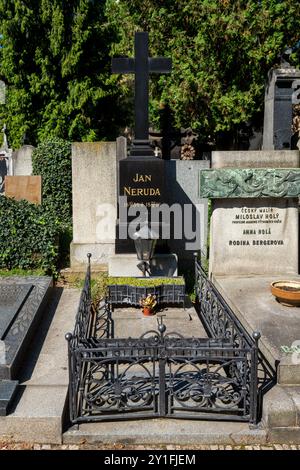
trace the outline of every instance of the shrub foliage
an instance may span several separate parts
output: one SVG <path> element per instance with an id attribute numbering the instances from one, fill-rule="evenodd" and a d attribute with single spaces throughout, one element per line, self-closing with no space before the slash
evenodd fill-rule
<path id="1" fill-rule="evenodd" d="M 41 269 L 46 273 L 55 274 L 58 254 L 58 245 L 60 226 L 56 217 L 49 212 L 44 210 L 44 207 L 32 204 L 24 200 L 18 201 L 1 195 L 0 200 L 0 215 L 1 219 L 0 230 L 0 268 L 11 269 L 17 268 L 22 269 Z"/>
<path id="2" fill-rule="evenodd" d="M 72 184 L 71 161 L 71 143 L 59 138 L 49 138 L 43 142 L 34 150 L 32 158 L 33 164 L 33 173 L 42 176 L 42 199 L 44 208 L 54 212 L 59 219 L 64 222 L 70 222 L 72 213 Z"/>

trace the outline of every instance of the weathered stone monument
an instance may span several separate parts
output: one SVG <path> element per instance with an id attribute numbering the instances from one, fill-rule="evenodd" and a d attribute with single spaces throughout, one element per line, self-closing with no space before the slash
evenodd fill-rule
<path id="1" fill-rule="evenodd" d="M 293 121 L 295 109 L 295 105 L 300 102 L 298 97 L 300 84 L 300 70 L 291 66 L 288 62 L 284 61 L 280 68 L 271 69 L 269 73 L 266 87 L 265 96 L 264 126 L 263 139 L 263 150 L 267 150 L 296 149 L 298 139 L 293 139 Z"/>
<path id="2" fill-rule="evenodd" d="M 13 154 L 13 167 L 14 169 L 13 174 L 16 176 L 31 176 L 32 174 L 32 154 L 35 148 L 31 145 L 24 145 L 19 149 L 14 151 Z"/>
<path id="3" fill-rule="evenodd" d="M 6 100 L 6 85 L 4 81 L 0 80 L 0 104 L 5 104 Z"/>
<path id="4" fill-rule="evenodd" d="M 261 332 L 260 349 L 277 373 L 277 384 L 264 398 L 262 422 L 268 429 L 269 438 L 277 442 L 285 442 L 299 439 L 300 432 L 298 419 L 300 375 L 299 354 L 293 353 L 299 342 L 299 308 L 284 306 L 271 294 L 271 285 L 274 281 L 285 280 L 299 281 L 299 225 L 298 198 L 300 194 L 300 182 L 299 151 L 265 151 L 252 152 L 212 152 L 212 169 L 201 171 L 200 196 L 212 198 L 212 210 L 210 240 L 210 258 L 209 273 L 214 284 L 241 323 L 248 332 L 256 330 Z"/>
<path id="5" fill-rule="evenodd" d="M 70 249 L 71 265 L 72 269 L 86 270 L 86 255 L 89 251 L 93 257 L 93 266 L 99 269 L 106 269 L 109 255 L 115 253 L 115 222 L 117 218 L 117 169 L 116 146 L 115 142 L 97 142 L 93 143 L 72 143 L 72 184 L 73 206 L 73 239 Z"/>

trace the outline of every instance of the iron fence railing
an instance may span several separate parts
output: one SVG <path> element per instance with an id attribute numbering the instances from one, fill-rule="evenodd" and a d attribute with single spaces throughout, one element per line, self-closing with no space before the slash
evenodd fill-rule
<path id="1" fill-rule="evenodd" d="M 200 265 L 196 265 L 196 281 L 197 307 L 210 334 L 209 338 L 184 337 L 176 332 L 167 332 L 161 316 L 157 331 L 148 331 L 139 338 L 114 338 L 113 321 L 109 302 L 103 301 L 97 309 L 93 309 L 91 300 L 90 279 L 90 256 L 89 263 L 76 319 L 74 334 L 67 333 L 69 357 L 69 393 L 70 419 L 72 423 L 135 418 L 163 417 L 193 419 L 236 420 L 256 423 L 259 418 L 262 383 L 267 384 L 270 380 L 270 372 L 264 361 L 261 361 L 258 346 L 259 334 L 254 333 L 252 337 L 246 332 L 207 278 Z M 216 317 L 220 319 L 218 326 Z M 211 301 L 215 307 L 210 307 Z M 217 314 L 212 312 L 216 308 Z"/>
<path id="2" fill-rule="evenodd" d="M 246 330 L 236 316 L 233 311 L 214 285 L 208 278 L 200 263 L 196 257 L 195 262 L 195 279 L 196 309 L 205 328 L 210 338 L 229 341 L 234 348 L 238 349 L 248 347 L 253 348 L 254 344 L 260 339 L 260 332 L 254 332 L 252 336 Z M 261 417 L 263 395 L 277 382 L 276 371 L 258 348 L 255 348 L 256 374 L 255 383 L 252 381 L 252 387 L 256 388 L 255 395 L 257 419 Z"/>

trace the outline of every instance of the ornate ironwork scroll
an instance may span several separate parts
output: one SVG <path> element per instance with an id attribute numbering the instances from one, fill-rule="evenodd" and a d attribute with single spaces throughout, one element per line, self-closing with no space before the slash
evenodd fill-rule
<path id="1" fill-rule="evenodd" d="M 252 338 L 239 321 L 230 307 L 207 276 L 197 259 L 195 259 L 195 280 L 196 308 L 209 336 L 216 339 L 228 341 L 237 352 L 242 348 L 253 348 L 258 341 L 260 334 L 254 331 Z M 247 387 L 255 387 L 257 399 L 253 404 L 256 409 L 257 416 L 260 416 L 262 409 L 262 400 L 263 396 L 272 386 L 276 384 L 276 371 L 271 365 L 261 352 L 257 346 L 254 355 L 255 357 L 256 367 L 255 384 L 253 378 L 247 383 Z"/>
<path id="2" fill-rule="evenodd" d="M 70 418 L 73 423 L 118 419 L 162 417 L 193 419 L 215 419 L 257 422 L 259 415 L 261 392 L 270 385 L 271 369 L 259 352 L 258 346 L 259 334 L 253 334 L 252 338 L 243 328 L 229 308 L 206 277 L 200 265 L 196 262 L 196 290 L 199 310 L 210 337 L 206 338 L 184 337 L 176 332 L 167 332 L 161 316 L 158 329 L 145 332 L 140 338 L 114 338 L 110 307 L 108 303 L 102 302 L 95 314 L 91 308 L 90 285 L 90 264 L 88 267 L 86 279 L 77 316 L 74 333 L 65 335 L 68 342 L 70 383 L 69 390 Z"/>

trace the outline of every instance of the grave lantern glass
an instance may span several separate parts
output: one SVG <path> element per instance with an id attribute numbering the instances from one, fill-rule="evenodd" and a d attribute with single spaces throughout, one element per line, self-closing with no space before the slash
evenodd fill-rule
<path id="1" fill-rule="evenodd" d="M 137 257 L 141 262 L 137 265 L 142 272 L 145 277 L 147 271 L 149 273 L 150 266 L 149 262 L 153 257 L 157 239 L 158 238 L 157 234 L 148 227 L 148 225 L 145 225 L 138 230 L 138 231 L 134 233 L 134 240 Z"/>

